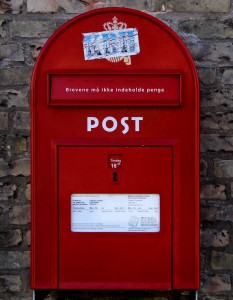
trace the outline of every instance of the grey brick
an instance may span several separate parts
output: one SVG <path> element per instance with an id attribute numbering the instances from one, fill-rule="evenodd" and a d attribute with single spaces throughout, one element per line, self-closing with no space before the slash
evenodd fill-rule
<path id="1" fill-rule="evenodd" d="M 58 8 L 57 1 L 55 0 L 39 0 L 41 1 L 33 0 L 27 0 L 27 10 L 28 12 L 37 13 L 37 12 L 44 13 L 57 12 Z"/>
<path id="2" fill-rule="evenodd" d="M 226 87 L 224 87 L 220 89 L 216 88 L 212 88 L 209 90 L 202 90 L 201 101 L 201 106 L 210 108 L 211 107 L 231 107 L 229 108 L 233 107 L 233 89 L 230 88 L 225 86 Z"/>
<path id="3" fill-rule="evenodd" d="M 29 200 L 31 200 L 31 184 L 27 184 L 26 191 L 26 198 Z"/>
<path id="4" fill-rule="evenodd" d="M 11 154 L 18 154 L 23 153 L 27 151 L 27 140 L 25 137 L 10 135 L 6 137 L 6 149 L 9 156 L 11 156 Z M 1 142 L 1 137 L 0 140 Z"/>
<path id="5" fill-rule="evenodd" d="M 31 79 L 31 68 L 27 67 L 17 67 L 19 68 L 0 69 L 0 86 L 15 85 L 20 85 L 29 84 Z"/>
<path id="6" fill-rule="evenodd" d="M 19 245 L 22 241 L 22 233 L 20 229 L 16 229 L 14 230 L 5 230 L 7 231 L 0 230 L 0 243 L 1 247 L 11 247 Z"/>
<path id="7" fill-rule="evenodd" d="M 34 20 L 36 21 L 14 21 L 10 23 L 10 31 L 11 37 L 34 38 L 48 37 L 52 36 L 51 35 L 55 30 L 58 26 L 55 22 L 51 21 L 38 21 Z"/>
<path id="8" fill-rule="evenodd" d="M 233 84 L 233 68 L 231 69 L 225 69 L 223 73 L 223 78 L 222 80 L 224 84 Z"/>
<path id="9" fill-rule="evenodd" d="M 4 160 L 3 158 L 0 158 L 0 177 L 2 177 L 6 176 L 10 174 L 9 166 L 8 165 Z"/>
<path id="10" fill-rule="evenodd" d="M 233 254 L 231 253 L 225 253 L 213 251 L 211 256 L 211 260 L 210 264 L 212 269 L 215 270 L 233 270 Z"/>
<path id="11" fill-rule="evenodd" d="M 143 1 L 139 0 L 130 1 L 132 0 L 111 0 L 111 4 L 112 6 L 121 7 L 128 7 L 133 8 L 139 10 L 150 10 L 151 8 L 151 1 L 147 0 Z"/>
<path id="12" fill-rule="evenodd" d="M 14 184 L 4 184 L 0 182 L 0 201 L 6 201 L 11 197 L 13 197 L 15 192 L 17 188 L 18 187 Z"/>
<path id="13" fill-rule="evenodd" d="M 228 245 L 229 243 L 229 234 L 227 230 L 217 231 L 219 230 L 213 229 L 204 229 L 206 230 L 201 230 L 201 243 L 202 247 L 224 247 Z"/>
<path id="14" fill-rule="evenodd" d="M 21 13 L 22 10 L 23 0 L 2 0 L 0 3 L 0 14 L 4 14 L 6 12 L 11 12 L 12 14 L 16 14 Z"/>
<path id="15" fill-rule="evenodd" d="M 191 33 L 196 34 L 199 38 L 212 39 L 222 39 L 233 38 L 232 21 L 230 18 L 221 20 L 217 18 L 213 19 L 205 19 L 187 20 L 183 20 L 179 22 L 179 30 L 182 32 Z"/>
<path id="16" fill-rule="evenodd" d="M 220 200 L 226 200 L 226 189 L 225 185 L 217 185 L 210 184 L 206 185 L 202 185 L 201 190 L 201 198 L 203 199 Z"/>
<path id="17" fill-rule="evenodd" d="M 21 225 L 29 224 L 30 222 L 30 205 L 17 205 L 13 206 L 9 213 L 9 222 L 10 224 Z"/>
<path id="18" fill-rule="evenodd" d="M 215 160 L 214 163 L 214 173 L 216 177 L 229 178 L 233 177 L 233 160 Z"/>
<path id="19" fill-rule="evenodd" d="M 67 13 L 71 13 L 75 14 L 85 12 L 83 11 L 92 9 L 91 2 L 92 2 L 96 9 L 97 8 L 105 7 L 110 6 L 110 1 L 108 0 L 102 1 L 89 1 L 81 2 L 83 1 L 65 0 L 57 0 L 57 4 L 59 8 L 64 10 Z"/>
<path id="20" fill-rule="evenodd" d="M 217 134 L 201 134 L 201 152 L 214 151 L 212 152 L 221 151 L 233 151 L 233 137 L 221 136 Z M 218 166 L 216 161 L 216 167 Z M 230 164 L 232 163 L 230 162 L 229 162 Z"/>
<path id="21" fill-rule="evenodd" d="M 0 292 L 21 292 L 23 288 L 23 285 L 21 279 L 19 275 L 0 275 Z"/>
<path id="22" fill-rule="evenodd" d="M 29 130 L 30 128 L 30 116 L 29 112 L 19 111 L 17 111 L 14 116 L 13 119 L 14 124 L 14 128 L 20 130 Z"/>
<path id="23" fill-rule="evenodd" d="M 0 251 L 0 270 L 8 269 L 11 270 L 16 270 L 28 268 L 30 265 L 30 252 L 28 251 L 22 251 L 24 252 L 16 251 Z"/>
<path id="24" fill-rule="evenodd" d="M 162 11 L 162 6 L 164 6 L 163 10 L 170 10 L 178 12 L 195 12 L 202 13 L 209 12 L 207 13 L 216 12 L 228 12 L 230 9 L 230 0 L 225 0 L 221 1 L 215 0 L 198 0 L 194 1 L 186 0 L 152 0 L 152 10 L 157 11 Z"/>
<path id="25" fill-rule="evenodd" d="M 23 159 L 19 159 L 15 161 L 14 160 L 13 166 L 10 170 L 10 174 L 14 176 L 22 175 L 27 176 L 31 175 L 30 174 L 30 160 L 27 158 L 21 158 Z"/>
<path id="26" fill-rule="evenodd" d="M 202 277 L 202 281 L 201 292 L 210 293 L 219 293 L 225 291 L 231 291 L 231 280 L 230 275 L 225 274 L 222 274 L 218 275 L 203 275 Z M 219 300 L 224 298 L 222 298 L 220 296 Z M 212 299 L 215 300 L 213 299 L 217 300 L 217 298 Z M 208 299 L 210 299 L 209 296 Z M 202 298 L 203 300 L 205 299 L 203 298 Z"/>
<path id="27" fill-rule="evenodd" d="M 207 175 L 208 165 L 207 161 L 206 161 L 203 159 L 201 159 L 200 164 L 200 175 L 205 177 Z"/>
<path id="28" fill-rule="evenodd" d="M 33 59 L 37 59 L 38 56 L 42 48 L 47 40 L 48 39 L 41 39 L 38 41 L 33 42 L 30 44 L 30 48 L 31 54 L 33 58 Z"/>
<path id="29" fill-rule="evenodd" d="M 204 61 L 217 62 L 232 62 L 233 60 L 233 43 L 231 42 L 220 42 L 216 43 L 211 43 L 211 44 L 207 50 L 203 53 L 203 59 Z"/>
<path id="30" fill-rule="evenodd" d="M 6 112 L 0 112 L 0 130 L 7 130 L 8 128 L 8 113 Z"/>
<path id="31" fill-rule="evenodd" d="M 233 222 L 233 205 L 225 205 L 227 206 L 211 207 L 207 207 L 209 208 L 203 207 L 201 210 L 201 219 L 204 221 L 213 221 L 211 222 L 220 221 L 228 221 Z"/>
<path id="32" fill-rule="evenodd" d="M 0 45 L 0 60 L 13 61 L 24 61 L 24 57 L 23 52 L 22 45 L 18 44 L 8 44 L 6 45 Z"/>
<path id="33" fill-rule="evenodd" d="M 213 84 L 216 80 L 216 69 L 214 68 L 199 68 L 198 70 L 199 80 L 204 84 L 208 85 Z"/>

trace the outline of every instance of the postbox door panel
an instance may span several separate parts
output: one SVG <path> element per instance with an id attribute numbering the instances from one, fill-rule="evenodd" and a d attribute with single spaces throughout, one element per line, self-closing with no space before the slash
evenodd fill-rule
<path id="1" fill-rule="evenodd" d="M 58 156 L 59 232 L 59 272 L 58 276 L 59 288 L 67 289 L 172 289 L 172 151 L 172 147 L 106 146 L 60 146 Z"/>

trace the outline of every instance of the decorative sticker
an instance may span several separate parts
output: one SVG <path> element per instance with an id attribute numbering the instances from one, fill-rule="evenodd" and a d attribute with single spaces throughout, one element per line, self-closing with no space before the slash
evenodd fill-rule
<path id="1" fill-rule="evenodd" d="M 84 38 L 83 41 L 84 56 L 85 60 L 106 59 L 111 62 L 115 63 L 123 60 L 127 66 L 131 64 L 131 55 L 137 55 L 140 51 L 138 34 L 138 30 L 135 28 L 127 28 L 127 24 L 122 22 L 118 22 L 118 18 L 114 17 L 112 22 L 108 22 L 103 25 L 105 31 L 97 32 L 83 33 Z"/>

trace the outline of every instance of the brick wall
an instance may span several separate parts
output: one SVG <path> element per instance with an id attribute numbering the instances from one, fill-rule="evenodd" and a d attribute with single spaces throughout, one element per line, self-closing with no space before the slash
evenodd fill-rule
<path id="1" fill-rule="evenodd" d="M 233 130 L 233 0 L 110 0 L 104 1 L 88 0 L 0 0 L 0 300 L 32 300 L 32 293 L 29 287 L 30 259 L 30 142 L 29 86 L 32 68 L 43 44 L 55 29 L 74 16 L 90 9 L 111 6 L 124 6 L 146 11 L 165 22 L 176 31 L 190 49 L 198 70 L 201 87 L 201 230 L 201 261 L 202 283 L 199 299 L 208 300 L 233 299 Z M 76 296 L 68 294 L 57 295 L 51 294 L 48 299 L 144 299 L 164 300 L 169 299 L 189 299 L 189 294 L 185 291 L 176 294 L 142 291 L 138 292 L 79 292 Z"/>

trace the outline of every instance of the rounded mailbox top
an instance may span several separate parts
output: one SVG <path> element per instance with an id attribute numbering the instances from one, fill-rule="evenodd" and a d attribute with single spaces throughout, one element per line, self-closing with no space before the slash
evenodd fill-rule
<path id="1" fill-rule="evenodd" d="M 94 10 L 80 15 L 67 22 L 56 31 L 50 38 L 43 48 L 36 64 L 35 72 L 41 64 L 47 69 L 119 69 L 123 70 L 140 69 L 155 69 L 159 70 L 168 69 L 174 70 L 177 69 L 181 71 L 191 68 L 195 74 L 195 69 L 191 55 L 182 41 L 175 32 L 162 22 L 151 15 L 133 9 L 113 7 Z"/>

